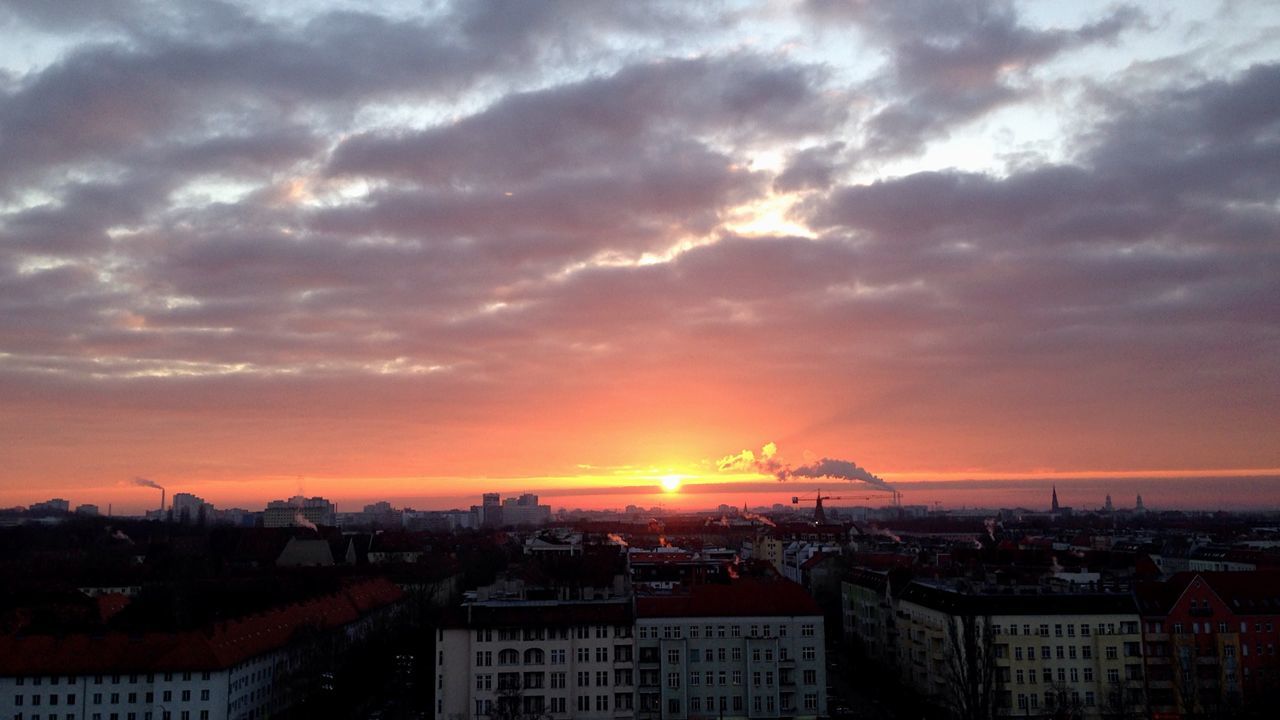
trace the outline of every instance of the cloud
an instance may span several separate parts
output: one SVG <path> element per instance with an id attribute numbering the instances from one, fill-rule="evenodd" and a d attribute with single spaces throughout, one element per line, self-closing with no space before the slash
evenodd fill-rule
<path id="1" fill-rule="evenodd" d="M 1069 50 L 1090 44 L 1114 42 L 1121 33 L 1146 23 L 1145 15 L 1131 6 L 1119 6 L 1099 20 L 1070 29 L 1040 29 L 1023 24 L 1013 4 L 1005 0 L 963 0 L 874 3 L 811 0 L 804 5 L 819 23 L 846 22 L 862 29 L 871 43 L 883 46 L 889 55 L 889 72 L 868 82 L 867 95 L 880 98 L 880 106 L 863 123 L 864 138 L 860 151 L 865 156 L 889 157 L 919 152 L 929 141 L 947 136 L 952 129 L 997 108 L 1030 97 L 1034 91 L 1033 69 Z"/>

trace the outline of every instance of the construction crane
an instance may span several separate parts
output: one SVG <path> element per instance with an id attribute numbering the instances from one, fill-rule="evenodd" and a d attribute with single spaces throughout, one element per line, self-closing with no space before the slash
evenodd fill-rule
<path id="1" fill-rule="evenodd" d="M 824 500 L 850 500 L 857 499 L 862 500 L 883 498 L 883 494 L 850 495 L 840 496 L 823 495 L 820 489 L 814 496 L 792 496 L 792 505 L 798 505 L 802 502 L 815 502 L 814 519 L 816 524 L 826 524 L 826 519 L 822 504 Z M 884 490 L 892 493 L 894 507 L 900 506 L 902 494 L 895 490 Z"/>

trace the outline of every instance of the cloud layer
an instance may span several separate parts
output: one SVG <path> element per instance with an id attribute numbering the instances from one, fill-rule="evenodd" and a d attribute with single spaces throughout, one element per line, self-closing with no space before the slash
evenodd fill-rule
<path id="1" fill-rule="evenodd" d="M 443 3 L 427 12 L 274 9 L 229 2 L 154 5 L 120 0 L 71 14 L 46 3 L 0 2 L 0 28 L 20 42 L 0 54 L 0 434 L 13 440 L 0 503 L 31 483 L 75 489 L 142 474 L 226 482 L 252 477 L 561 474 L 579 464 L 689 463 L 763 435 L 817 458 L 857 457 L 878 472 L 1263 468 L 1280 466 L 1274 433 L 1280 388 L 1280 51 L 1260 14 L 1121 6 L 1061 14 L 1005 2 L 807 3 L 782 10 L 769 5 Z M 857 466 L 825 458 L 788 472 L 884 482 Z"/>

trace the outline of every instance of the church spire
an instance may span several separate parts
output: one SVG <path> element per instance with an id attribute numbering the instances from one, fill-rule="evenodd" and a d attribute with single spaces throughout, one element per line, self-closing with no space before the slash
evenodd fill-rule
<path id="1" fill-rule="evenodd" d="M 1052 494 L 1052 504 L 1051 506 L 1052 512 L 1057 513 L 1060 509 L 1058 497 L 1056 491 L 1056 484 L 1054 484 Z"/>

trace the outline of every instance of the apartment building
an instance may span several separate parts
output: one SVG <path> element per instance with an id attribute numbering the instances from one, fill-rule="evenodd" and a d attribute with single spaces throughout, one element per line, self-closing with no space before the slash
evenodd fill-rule
<path id="1" fill-rule="evenodd" d="M 990 705 L 995 715 L 1024 717 L 1062 714 L 1088 718 L 1137 711 L 1145 707 L 1144 676 L 1139 618 L 1133 598 L 1127 594 L 1026 594 L 971 592 L 915 581 L 892 591 L 884 574 L 868 573 L 853 576 L 844 588 L 846 634 L 857 638 L 869 656 L 896 669 L 904 682 L 941 705 L 952 705 L 975 684 L 982 685 L 987 678 L 961 676 L 955 669 L 970 657 L 977 657 L 976 673 L 989 673 Z"/>
<path id="2" fill-rule="evenodd" d="M 589 720 L 607 718 L 632 719 L 635 693 L 634 618 L 630 597 L 614 596 L 597 599 L 533 600 L 522 598 L 493 598 L 468 602 L 438 630 L 436 666 L 437 697 L 436 720 L 457 720 L 494 715 L 513 716 L 517 714 Z"/>
<path id="3" fill-rule="evenodd" d="M 752 578 L 721 584 L 698 585 L 668 594 L 637 597 L 636 606 L 639 717 L 679 719 L 716 718 L 814 718 L 827 713 L 823 616 L 811 596 L 799 585 L 785 580 Z"/>
<path id="4" fill-rule="evenodd" d="M 379 579 L 354 583 L 333 594 L 203 629 L 180 633 L 37 635 L 0 637 L 0 718 L 7 720 L 253 720 L 275 716 L 304 697 L 311 681 L 322 670 L 314 664 L 321 656 L 311 642 L 299 639 L 337 638 L 340 642 L 362 636 L 396 609 L 403 593 L 387 580 Z"/>
<path id="5" fill-rule="evenodd" d="M 1135 590 L 1141 615 L 1149 702 L 1153 712 L 1175 715 L 1227 712 L 1248 703 L 1265 702 L 1280 680 L 1280 658 L 1275 650 L 1280 643 L 1280 572 L 1182 572 L 1163 582 L 1142 583 Z"/>

